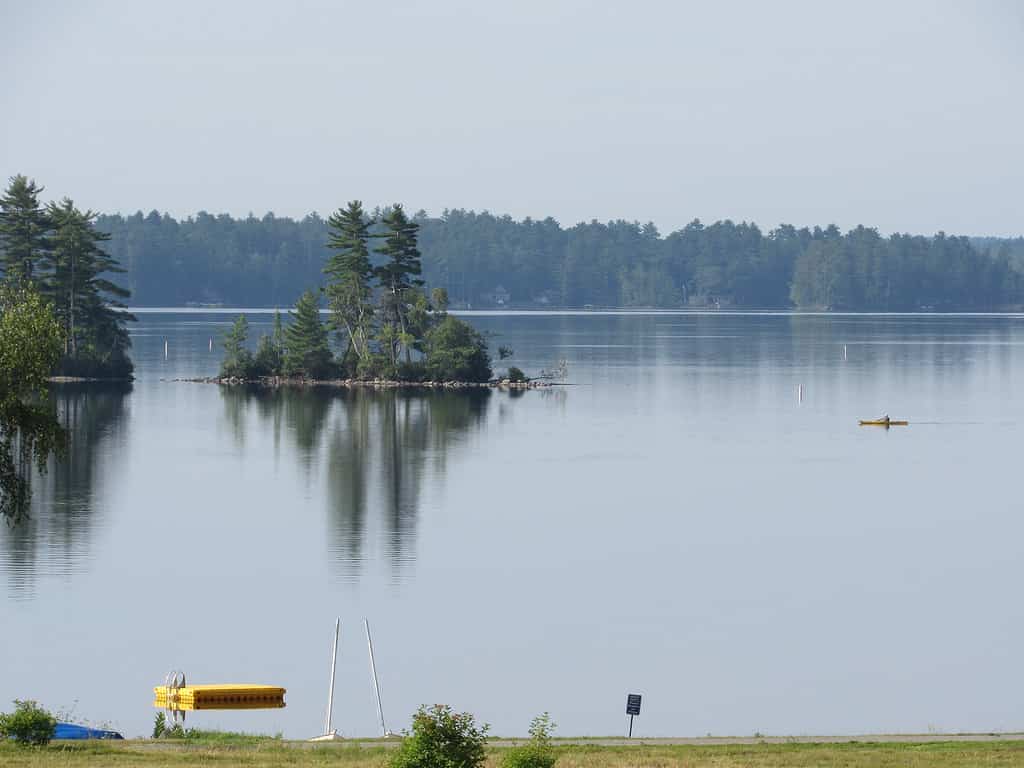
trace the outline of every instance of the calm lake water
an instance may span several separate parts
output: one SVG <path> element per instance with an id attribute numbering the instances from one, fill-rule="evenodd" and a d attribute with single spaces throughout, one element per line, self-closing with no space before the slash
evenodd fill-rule
<path id="1" fill-rule="evenodd" d="M 1024 627 L 1020 445 L 1024 436 L 1024 318 L 1017 316 L 816 316 L 777 314 L 500 314 L 470 318 L 517 352 L 512 362 L 532 373 L 566 357 L 573 386 L 544 391 L 411 394 L 327 391 L 248 392 L 169 379 L 215 373 L 230 314 L 146 312 L 133 330 L 138 381 L 128 388 L 65 386 L 56 394 L 74 429 L 69 457 L 36 484 L 33 520 L 14 529 L 0 525 L 0 709 L 13 698 L 34 698 L 81 721 L 109 724 L 129 735 L 149 734 L 152 691 L 170 668 L 183 668 L 190 682 L 260 682 L 288 687 L 286 710 L 194 713 L 188 724 L 310 737 L 322 731 L 334 619 L 343 621 L 334 722 L 345 735 L 375 735 L 378 728 L 361 619 L 371 621 L 387 726 L 400 731 L 418 704 L 444 702 L 474 713 L 498 734 L 524 734 L 532 715 L 549 710 L 563 735 L 621 734 L 626 692 L 644 694 L 637 735 L 788 734 L 1020 729 Z M 857 419 L 885 413 L 912 421 L 907 428 L 858 428 Z M 271 315 L 250 315 L 255 333 L 270 329 Z"/>

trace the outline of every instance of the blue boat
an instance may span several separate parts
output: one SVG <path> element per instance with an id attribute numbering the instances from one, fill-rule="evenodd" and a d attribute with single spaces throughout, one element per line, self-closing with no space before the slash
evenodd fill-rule
<path id="1" fill-rule="evenodd" d="M 69 740 L 105 739 L 120 740 L 124 738 L 120 733 L 109 730 L 97 729 L 75 724 L 69 723 L 58 722 L 53 737 L 54 739 Z"/>

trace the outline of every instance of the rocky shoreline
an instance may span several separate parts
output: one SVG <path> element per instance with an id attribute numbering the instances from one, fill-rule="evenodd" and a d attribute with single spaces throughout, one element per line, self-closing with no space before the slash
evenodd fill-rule
<path id="1" fill-rule="evenodd" d="M 134 377 L 123 378 L 111 377 L 84 377 L 59 375 L 48 377 L 48 382 L 56 384 L 79 383 L 134 383 Z"/>
<path id="2" fill-rule="evenodd" d="M 255 386 L 273 388 L 286 386 L 385 389 L 474 389 L 483 388 L 516 390 L 541 389 L 565 385 L 551 380 L 531 380 L 516 382 L 506 379 L 483 382 L 441 381 L 407 381 L 384 379 L 341 379 L 321 380 L 273 376 L 254 379 L 246 379 L 235 377 L 202 377 L 169 379 L 178 382 L 216 384 L 224 386 Z"/>

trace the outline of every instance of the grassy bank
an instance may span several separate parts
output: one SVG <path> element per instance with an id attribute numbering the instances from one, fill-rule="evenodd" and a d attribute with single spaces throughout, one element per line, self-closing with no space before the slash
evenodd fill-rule
<path id="1" fill-rule="evenodd" d="M 617 768 L 652 767 L 773 768 L 815 766 L 841 766 L 845 768 L 880 768 L 894 766 L 921 768 L 959 768 L 963 766 L 1014 766 L 1024 764 L 1024 741 L 993 741 L 989 742 L 883 743 L 709 745 L 638 745 L 620 746 L 558 745 L 558 768 Z M 303 743 L 257 738 L 232 741 L 180 743 L 139 741 L 52 744 L 43 748 L 21 748 L 5 744 L 0 745 L 0 764 L 7 766 L 77 766 L 125 768 L 129 766 L 177 767 L 222 765 L 269 766 L 310 766 L 337 765 L 352 768 L 375 768 L 386 765 L 391 750 L 377 746 L 340 745 L 310 746 Z M 491 748 L 487 765 L 497 768 L 504 748 Z"/>

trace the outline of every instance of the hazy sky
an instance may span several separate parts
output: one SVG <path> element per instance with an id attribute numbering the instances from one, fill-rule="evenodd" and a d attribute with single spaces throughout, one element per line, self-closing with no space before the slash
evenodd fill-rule
<path id="1" fill-rule="evenodd" d="M 778 223 L 872 225 L 884 231 L 1024 235 L 1024 4 L 1013 0 L 970 2 L 701 2 L 370 2 L 32 2 L 0 0 L 0 174 L 26 173 L 47 187 L 46 198 L 71 195 L 80 205 L 109 212 L 157 209 L 179 216 L 199 211 L 292 215 L 330 211 L 356 196 L 371 206 L 395 201 L 435 214 L 449 206 L 558 219 L 565 225 L 592 218 L 653 220 L 665 234 L 694 218 L 752 220 L 768 228 Z"/>

